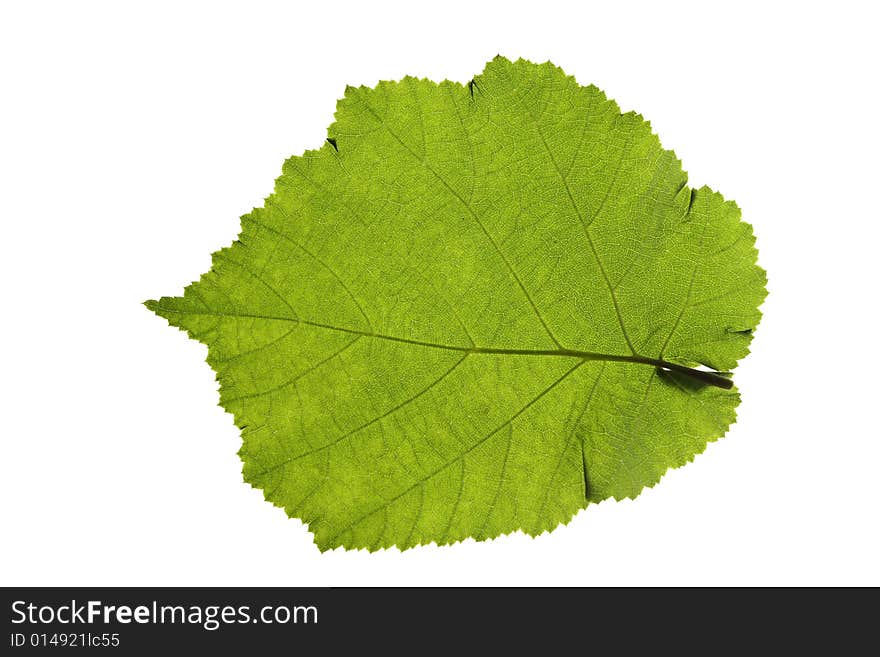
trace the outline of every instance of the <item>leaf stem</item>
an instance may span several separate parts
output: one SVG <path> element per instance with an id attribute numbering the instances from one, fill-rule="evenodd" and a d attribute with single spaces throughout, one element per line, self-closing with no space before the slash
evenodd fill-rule
<path id="1" fill-rule="evenodd" d="M 704 384 L 726 389 L 731 389 L 734 381 L 723 373 L 715 371 L 700 370 L 665 361 L 660 359 L 656 359 L 639 357 L 625 360 L 646 364 L 653 365 L 663 370 L 676 372 L 687 376 L 696 381 Z"/>

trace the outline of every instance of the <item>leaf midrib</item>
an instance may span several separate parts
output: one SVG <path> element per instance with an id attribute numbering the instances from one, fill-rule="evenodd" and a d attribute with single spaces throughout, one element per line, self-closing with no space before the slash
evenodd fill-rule
<path id="1" fill-rule="evenodd" d="M 343 327 L 299 318 L 251 313 L 226 313 L 175 309 L 162 306 L 158 301 L 146 303 L 151 310 L 177 314 L 225 317 L 237 317 L 291 322 L 331 331 L 429 348 L 453 351 L 466 354 L 478 354 L 539 357 L 560 357 L 575 358 L 585 361 L 621 362 L 652 366 L 684 374 L 703 383 L 727 389 L 732 388 L 732 381 L 718 373 L 694 369 L 661 359 L 635 354 L 624 355 L 563 348 L 553 349 L 530 349 L 453 345 L 435 342 L 418 340 L 347 327 Z"/>

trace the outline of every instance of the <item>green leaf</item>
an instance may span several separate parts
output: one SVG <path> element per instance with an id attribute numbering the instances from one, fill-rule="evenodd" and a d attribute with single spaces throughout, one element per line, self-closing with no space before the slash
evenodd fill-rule
<path id="1" fill-rule="evenodd" d="M 757 266 L 754 238 L 735 204 L 706 188 L 692 190 L 676 156 L 663 148 L 640 115 L 624 113 L 595 86 L 582 87 L 555 66 L 498 58 L 468 84 L 413 79 L 345 90 L 324 147 L 287 161 L 266 204 L 243 217 L 240 238 L 213 256 L 213 267 L 179 297 L 147 302 L 149 308 L 208 346 L 208 360 L 220 383 L 220 402 L 242 430 L 243 477 L 289 514 L 307 522 L 320 549 L 401 547 L 493 537 L 519 529 L 533 536 L 554 528 L 594 501 L 632 497 L 658 481 L 667 469 L 690 461 L 733 423 L 739 396 L 727 375 L 688 369 L 698 364 L 727 372 L 746 354 L 765 293 L 765 272 Z"/>

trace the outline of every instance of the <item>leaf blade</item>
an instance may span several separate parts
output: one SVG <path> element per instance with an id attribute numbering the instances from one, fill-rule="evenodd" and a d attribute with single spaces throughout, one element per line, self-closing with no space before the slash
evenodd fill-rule
<path id="1" fill-rule="evenodd" d="M 635 113 L 624 114 L 595 87 L 582 87 L 555 67 L 495 58 L 472 86 L 407 78 L 370 89 L 347 89 L 324 147 L 288 160 L 266 205 L 243 217 L 240 239 L 214 256 L 212 269 L 178 298 L 163 298 L 147 306 L 207 345 L 221 388 L 221 402 L 242 429 L 243 477 L 289 514 L 308 523 L 320 548 L 383 548 L 490 538 L 519 529 L 535 535 L 566 522 L 582 507 L 602 499 L 633 497 L 727 431 L 740 397 L 736 391 L 682 384 L 676 376 L 624 358 L 731 368 L 745 355 L 765 292 L 750 227 L 740 221 L 738 208 L 707 188 L 691 191 L 679 163 Z"/>

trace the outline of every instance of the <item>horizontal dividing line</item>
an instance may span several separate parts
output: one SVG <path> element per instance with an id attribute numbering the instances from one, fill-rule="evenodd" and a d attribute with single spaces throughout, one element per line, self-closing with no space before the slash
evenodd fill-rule
<path id="1" fill-rule="evenodd" d="M 685 375 L 698 382 L 725 389 L 732 389 L 733 381 L 723 374 L 712 371 L 698 370 L 660 359 L 647 357 L 636 354 L 626 355 L 619 355 L 561 348 L 555 349 L 519 349 L 453 345 L 417 340 L 317 322 L 289 317 L 239 313 L 227 313 L 181 310 L 164 307 L 154 302 L 148 305 L 151 310 L 186 315 L 250 318 L 290 322 L 338 332 L 429 348 L 460 352 L 467 354 L 480 354 L 543 357 L 565 357 L 591 361 L 620 362 L 647 365 Z"/>

